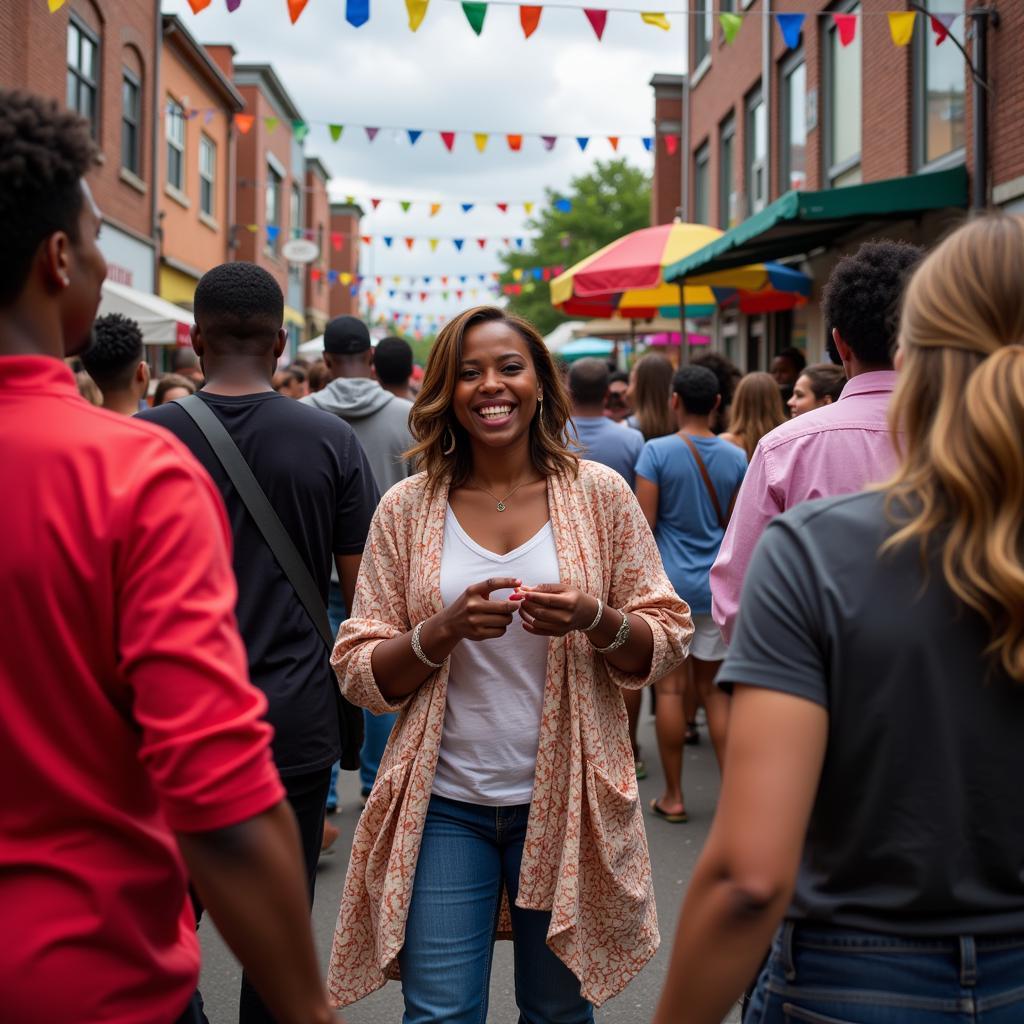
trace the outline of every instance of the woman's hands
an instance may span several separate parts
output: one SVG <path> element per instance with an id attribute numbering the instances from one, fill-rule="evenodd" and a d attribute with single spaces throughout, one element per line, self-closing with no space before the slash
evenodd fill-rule
<path id="1" fill-rule="evenodd" d="M 565 584 L 555 583 L 530 587 L 520 586 L 518 593 L 522 595 L 519 612 L 525 630 L 534 635 L 552 637 L 561 637 L 574 630 L 585 629 L 593 623 L 598 610 L 597 599 Z"/>
<path id="2" fill-rule="evenodd" d="M 502 636 L 512 622 L 517 600 L 521 600 L 517 592 L 523 581 L 516 578 L 490 578 L 467 588 L 461 596 L 438 616 L 438 630 L 452 646 L 463 639 L 478 641 Z M 490 593 L 504 589 L 518 590 L 510 599 L 501 601 L 491 600 Z"/>

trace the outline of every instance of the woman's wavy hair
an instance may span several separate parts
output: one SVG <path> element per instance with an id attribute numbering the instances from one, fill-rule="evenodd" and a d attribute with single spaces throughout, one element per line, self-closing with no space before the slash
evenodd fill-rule
<path id="1" fill-rule="evenodd" d="M 975 219 L 949 236 L 920 265 L 907 287 L 901 319 L 900 342 L 903 364 L 889 416 L 902 462 L 894 478 L 886 484 L 886 509 L 898 528 L 882 550 L 917 541 L 924 559 L 938 548 L 945 580 L 957 598 L 984 618 L 992 636 L 986 652 L 1017 682 L 1024 682 L 1024 217 L 993 214 Z"/>
<path id="2" fill-rule="evenodd" d="M 543 402 L 530 427 L 530 453 L 534 467 L 545 476 L 561 474 L 576 475 L 580 458 L 570 450 L 568 431 L 571 420 L 571 403 L 561 377 L 541 336 L 532 324 L 497 307 L 479 306 L 462 312 L 444 325 L 431 348 L 421 387 L 410 415 L 410 427 L 415 443 L 406 455 L 435 482 L 448 476 L 455 487 L 466 482 L 472 471 L 472 454 L 467 435 L 452 412 L 452 398 L 458 380 L 465 336 L 474 326 L 491 322 L 503 323 L 518 333 L 527 345 L 543 395 Z M 446 453 L 454 439 L 454 451 Z"/>
<path id="3" fill-rule="evenodd" d="M 815 398 L 820 401 L 827 396 L 834 402 L 838 400 L 847 381 L 847 377 L 844 368 L 830 363 L 819 363 L 806 367 L 800 375 L 807 378 Z"/>
<path id="4" fill-rule="evenodd" d="M 749 462 L 760 439 L 787 419 L 779 387 L 770 373 L 756 372 L 743 376 L 735 390 L 731 411 L 729 431 L 740 439 Z"/>
<path id="5" fill-rule="evenodd" d="M 659 353 L 647 353 L 638 360 L 635 366 L 635 389 L 634 414 L 640 430 L 646 440 L 674 433 L 677 427 L 670 405 L 674 369 L 670 361 Z"/>

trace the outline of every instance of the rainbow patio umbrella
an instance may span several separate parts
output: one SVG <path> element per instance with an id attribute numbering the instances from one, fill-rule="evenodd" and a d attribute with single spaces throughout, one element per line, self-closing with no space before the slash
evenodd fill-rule
<path id="1" fill-rule="evenodd" d="M 613 242 L 556 277 L 550 284 L 552 305 L 569 315 L 588 318 L 613 317 L 634 320 L 681 316 L 679 284 L 665 282 L 663 268 L 717 239 L 724 232 L 702 224 L 675 223 L 637 230 Z M 682 290 L 686 316 L 709 316 L 717 307 L 735 303 L 743 313 L 773 312 L 804 304 L 810 293 L 810 279 L 802 273 L 777 264 L 765 263 L 736 268 L 688 280 Z"/>

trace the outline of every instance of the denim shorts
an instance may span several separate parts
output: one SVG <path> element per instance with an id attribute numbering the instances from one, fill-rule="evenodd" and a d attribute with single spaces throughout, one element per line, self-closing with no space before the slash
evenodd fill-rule
<path id="1" fill-rule="evenodd" d="M 923 938 L 894 936 L 785 922 L 777 934 L 744 1018 L 744 1024 L 1019 1024 L 1024 1021 L 1024 936 Z"/>

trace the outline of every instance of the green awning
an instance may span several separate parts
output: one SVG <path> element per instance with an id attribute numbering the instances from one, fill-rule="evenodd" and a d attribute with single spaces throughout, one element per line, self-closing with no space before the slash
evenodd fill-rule
<path id="1" fill-rule="evenodd" d="M 802 254 L 831 244 L 856 227 L 870 223 L 907 219 L 931 210 L 953 207 L 965 208 L 968 203 L 967 170 L 963 165 L 947 170 L 816 192 L 790 191 L 761 211 L 697 251 L 665 268 L 665 282 L 678 282 L 729 268 Z"/>

